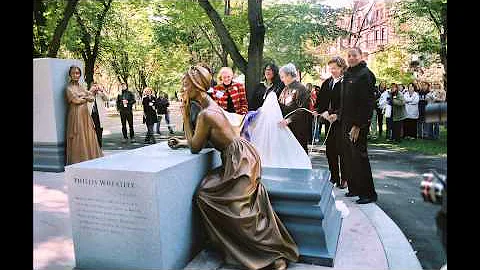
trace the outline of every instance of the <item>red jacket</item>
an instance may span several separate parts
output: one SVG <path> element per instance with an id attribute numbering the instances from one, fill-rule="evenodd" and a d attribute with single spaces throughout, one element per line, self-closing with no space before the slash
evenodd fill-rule
<path id="1" fill-rule="evenodd" d="M 235 109 L 235 113 L 243 115 L 248 112 L 248 106 L 246 96 L 245 88 L 243 84 L 238 82 L 233 82 L 228 88 Z M 227 100 L 228 94 L 227 96 L 226 90 L 223 84 L 218 84 L 213 88 L 212 97 L 220 107 L 227 111 Z"/>

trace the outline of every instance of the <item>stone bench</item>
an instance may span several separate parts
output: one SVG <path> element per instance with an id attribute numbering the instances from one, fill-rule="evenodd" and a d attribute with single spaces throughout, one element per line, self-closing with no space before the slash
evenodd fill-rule
<path id="1" fill-rule="evenodd" d="M 193 195 L 198 185 L 208 171 L 221 165 L 219 153 L 213 149 L 205 149 L 194 155 L 187 149 L 172 150 L 164 142 L 64 167 L 68 191 L 75 258 L 77 269 L 182 269 L 201 248 L 200 237 L 200 218 L 197 211 L 193 211 Z"/>
<path id="2" fill-rule="evenodd" d="M 219 152 L 212 149 L 204 149 L 198 154 L 191 154 L 189 149 L 171 150 L 164 142 L 64 167 L 68 191 L 76 265 L 76 269 L 183 269 L 202 247 L 200 227 L 201 223 L 198 211 L 194 211 L 193 199 L 194 193 L 206 173 L 221 164 Z M 336 210 L 328 171 L 294 169 L 262 168 L 262 181 L 266 186 L 274 208 L 300 248 L 300 261 L 329 266 L 333 265 L 341 223 L 340 212 Z"/>

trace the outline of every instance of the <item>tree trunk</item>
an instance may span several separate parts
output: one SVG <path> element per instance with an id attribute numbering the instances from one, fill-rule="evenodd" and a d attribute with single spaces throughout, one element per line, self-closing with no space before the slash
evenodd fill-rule
<path id="1" fill-rule="evenodd" d="M 245 83 L 247 94 L 247 100 L 249 104 L 252 99 L 254 91 L 260 81 L 261 77 L 263 60 L 263 51 L 265 31 L 265 27 L 263 23 L 262 4 L 262 0 L 248 0 L 248 16 L 250 32 L 250 39 L 248 51 L 248 62 L 243 58 L 225 26 L 215 9 L 211 5 L 208 0 L 199 0 L 200 6 L 204 9 L 213 25 L 217 34 L 219 37 L 224 51 L 228 52 L 233 61 L 235 66 L 243 73 L 245 74 Z"/>
<path id="2" fill-rule="evenodd" d="M 248 16 L 250 32 L 250 38 L 248 50 L 248 60 L 247 71 L 245 75 L 245 83 L 248 103 L 253 105 L 254 92 L 260 81 L 262 75 L 263 53 L 265 31 L 265 27 L 263 23 L 262 4 L 262 0 L 248 0 Z"/>
<path id="3" fill-rule="evenodd" d="M 203 8 L 208 16 L 214 27 L 216 32 L 219 37 L 224 48 L 230 55 L 236 66 L 245 74 L 247 73 L 247 62 L 240 53 L 238 49 L 225 26 L 222 21 L 220 17 L 216 11 L 211 5 L 208 0 L 198 0 L 199 5 Z"/>
<path id="4" fill-rule="evenodd" d="M 444 89 L 446 92 L 447 88 L 447 58 L 446 39 L 446 34 L 441 34 L 443 35 L 440 35 L 441 46 L 441 50 L 440 54 L 442 65 L 443 63 L 444 70 L 443 79 Z"/>
<path id="5" fill-rule="evenodd" d="M 85 81 L 87 84 L 87 89 L 90 89 L 90 87 L 94 80 L 94 74 L 93 72 L 95 63 L 95 59 L 93 58 L 89 58 L 85 63 Z"/>
<path id="6" fill-rule="evenodd" d="M 221 58 L 222 66 L 228 66 L 228 52 L 224 49 L 222 48 L 221 56 L 220 56 Z"/>
<path id="7" fill-rule="evenodd" d="M 49 46 L 48 51 L 47 57 L 55 58 L 57 55 L 60 45 L 61 38 L 75 9 L 77 4 L 79 0 L 69 0 L 66 7 L 65 8 L 64 14 L 62 19 L 58 24 L 55 29 L 54 34 L 51 41 Z"/>
<path id="8" fill-rule="evenodd" d="M 98 29 L 96 29 L 93 51 L 91 48 L 90 40 L 91 42 L 91 36 L 80 17 L 78 13 L 74 10 L 78 22 L 83 33 L 82 42 L 84 43 L 85 49 L 82 53 L 83 57 L 85 61 L 85 79 L 89 88 L 91 83 L 93 82 L 95 62 L 98 55 L 99 48 L 100 42 L 100 36 L 101 30 L 104 24 L 104 20 L 107 13 L 110 7 L 112 0 L 108 0 L 108 3 L 103 2 L 104 8 L 98 22 Z"/>
<path id="9" fill-rule="evenodd" d="M 445 3 L 442 7 L 441 11 L 442 19 L 443 30 L 443 34 L 440 35 L 441 46 L 441 50 L 440 54 L 442 63 L 444 67 L 443 81 L 444 85 L 444 90 L 447 91 L 447 47 L 446 49 L 447 43 L 447 35 L 448 31 L 447 18 L 447 6 Z"/>

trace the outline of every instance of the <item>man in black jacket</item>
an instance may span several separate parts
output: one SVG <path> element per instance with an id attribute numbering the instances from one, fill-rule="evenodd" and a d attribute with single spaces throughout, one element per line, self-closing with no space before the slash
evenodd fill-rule
<path id="1" fill-rule="evenodd" d="M 341 106 L 340 117 L 343 129 L 344 149 L 345 164 L 347 168 L 348 178 L 348 190 L 347 197 L 360 196 L 356 203 L 363 204 L 373 202 L 377 200 L 377 195 L 375 191 L 372 174 L 367 151 L 367 137 L 371 118 L 375 100 L 374 91 L 376 79 L 374 74 L 368 68 L 362 58 L 362 51 L 358 48 L 349 49 L 347 61 L 349 66 L 344 75 L 343 82 L 343 91 L 341 101 Z"/>
<path id="2" fill-rule="evenodd" d="M 339 120 L 338 115 L 340 107 L 340 96 L 344 71 L 347 67 L 345 60 L 340 57 L 334 57 L 328 61 L 328 66 L 332 76 L 324 81 L 321 86 L 320 90 L 317 95 L 316 108 L 317 115 L 320 115 L 325 123 L 325 128 L 327 132 L 330 128 L 326 142 L 326 154 L 331 175 L 330 181 L 339 188 L 344 189 L 347 175 L 345 168 L 342 150 L 342 128 L 338 120 Z M 341 178 L 340 175 L 340 169 L 341 171 Z"/>
<path id="3" fill-rule="evenodd" d="M 170 135 L 174 134 L 174 132 L 170 124 L 170 121 L 168 108 L 170 105 L 168 98 L 168 94 L 164 93 L 159 93 L 159 97 L 157 99 L 155 104 L 158 116 L 158 120 L 156 130 L 157 134 L 161 134 L 160 129 L 160 124 L 162 119 L 162 115 L 165 115 L 165 119 Z"/>
<path id="4" fill-rule="evenodd" d="M 120 114 L 122 126 L 122 130 L 123 138 L 122 143 L 126 143 L 128 138 L 127 136 L 126 121 L 128 121 L 129 127 L 130 142 L 135 142 L 133 124 L 133 116 L 132 107 L 136 102 L 134 94 L 129 91 L 126 84 L 122 82 L 121 86 L 123 91 L 119 94 L 118 94 L 116 103 L 117 109 Z"/>

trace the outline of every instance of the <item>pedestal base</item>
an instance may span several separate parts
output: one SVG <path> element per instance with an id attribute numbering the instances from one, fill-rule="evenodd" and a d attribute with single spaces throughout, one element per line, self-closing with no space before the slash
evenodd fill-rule
<path id="1" fill-rule="evenodd" d="M 280 168 L 262 168 L 262 181 L 267 188 L 272 205 L 274 209 L 299 247 L 300 257 L 300 262 L 332 267 L 334 262 L 341 225 L 341 213 L 335 208 L 335 199 L 332 193 L 333 186 L 329 180 L 330 174 L 328 170 L 293 169 Z"/>
<path id="2" fill-rule="evenodd" d="M 33 171 L 58 172 L 63 172 L 65 163 L 65 147 L 64 143 L 38 143 L 34 142 L 33 147 Z"/>

